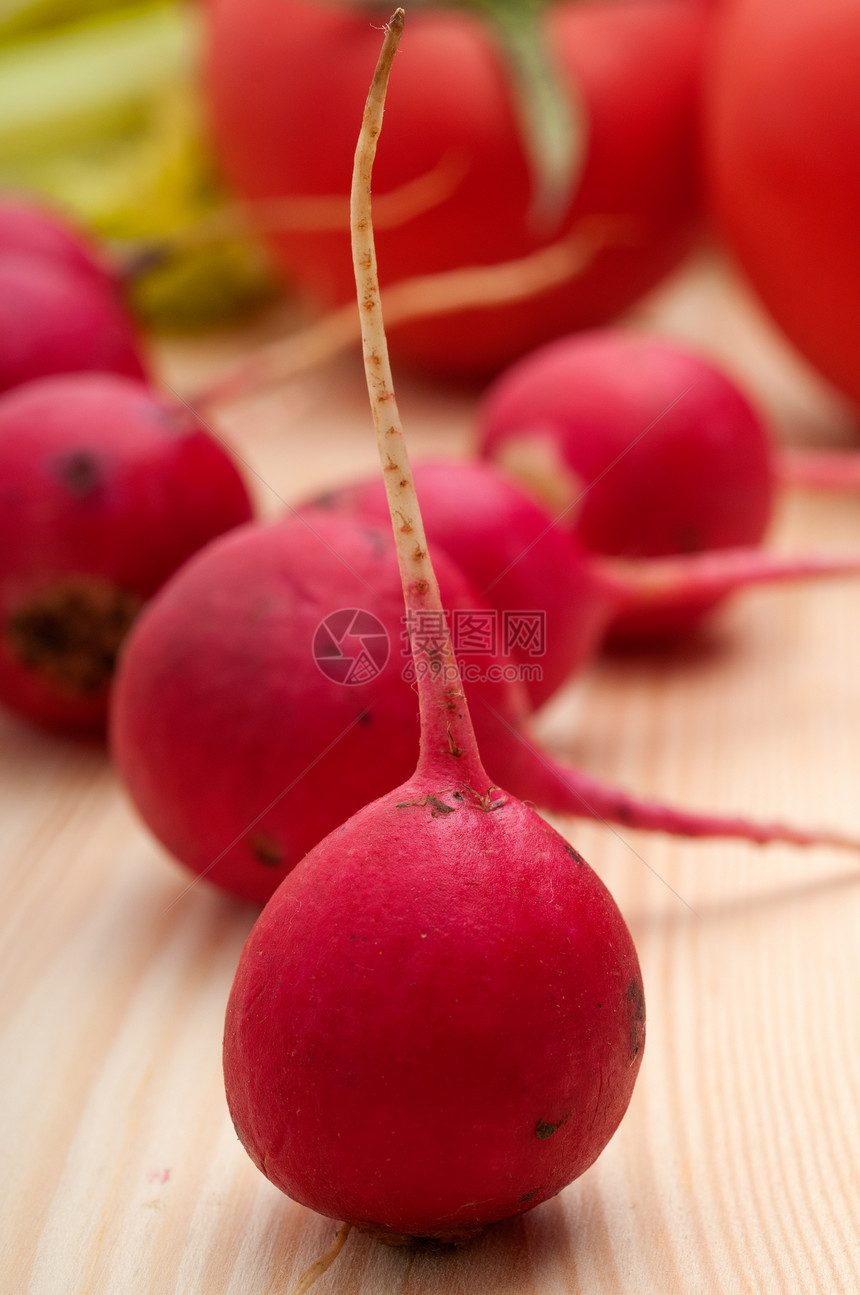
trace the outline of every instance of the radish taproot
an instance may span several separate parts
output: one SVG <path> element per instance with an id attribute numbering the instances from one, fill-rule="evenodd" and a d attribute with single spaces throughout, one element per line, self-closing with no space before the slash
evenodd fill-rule
<path id="1" fill-rule="evenodd" d="M 636 952 L 623 918 L 603 884 L 573 848 L 531 809 L 491 783 L 481 761 L 449 636 L 428 654 L 412 639 L 421 721 L 419 767 L 406 783 L 358 812 L 312 850 L 280 887 L 253 929 L 242 954 L 228 1003 L 224 1041 L 224 1069 L 228 1103 L 237 1134 L 261 1171 L 296 1201 L 392 1240 L 400 1237 L 467 1238 L 554 1195 L 588 1167 L 611 1137 L 627 1108 L 642 1056 L 645 1028 L 644 994 Z M 398 9 L 388 29 L 365 111 L 353 183 L 354 261 L 363 314 L 369 391 L 390 498 L 407 612 L 442 615 L 442 604 L 426 546 L 394 398 L 381 323 L 369 211 L 370 179 L 387 77 L 404 17 Z"/>
<path id="2" fill-rule="evenodd" d="M 166 400 L 140 381 L 104 372 L 49 376 L 17 387 L 0 397 L 0 702 L 43 724 L 86 729 L 102 727 L 118 648 L 142 604 L 191 553 L 219 533 L 250 518 L 252 504 L 230 456 L 187 409 Z"/>

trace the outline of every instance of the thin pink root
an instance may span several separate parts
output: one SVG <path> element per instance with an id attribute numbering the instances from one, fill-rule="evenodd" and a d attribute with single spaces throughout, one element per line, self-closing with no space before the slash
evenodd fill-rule
<path id="1" fill-rule="evenodd" d="M 783 554 L 753 546 L 718 550 L 676 557 L 639 559 L 632 561 L 610 558 L 598 560 L 601 569 L 619 592 L 623 613 L 653 610 L 687 601 L 705 601 L 723 597 L 747 587 L 806 579 L 860 575 L 860 551 Z"/>
<path id="2" fill-rule="evenodd" d="M 850 450 L 825 450 L 785 449 L 776 460 L 777 475 L 784 484 L 835 491 L 845 491 L 860 490 L 860 451 Z"/>
<path id="3" fill-rule="evenodd" d="M 860 851 L 860 838 L 834 831 L 801 829 L 781 822 L 758 822 L 747 817 L 677 809 L 657 802 L 636 798 L 546 754 L 535 751 L 535 786 L 529 798 L 542 808 L 558 813 L 621 825 L 637 830 L 652 831 L 693 838 L 722 838 L 743 840 L 759 844 L 780 843 L 806 847 L 822 845 Z"/>

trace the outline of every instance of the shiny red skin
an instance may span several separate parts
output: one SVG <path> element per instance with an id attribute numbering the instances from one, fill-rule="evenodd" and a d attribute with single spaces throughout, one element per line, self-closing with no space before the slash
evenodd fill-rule
<path id="1" fill-rule="evenodd" d="M 0 701 L 30 718 L 51 725 L 86 728 L 103 726 L 108 699 L 104 690 L 88 697 L 67 694 L 24 665 L 11 652 L 8 635 L 10 620 L 35 597 L 40 597 L 74 576 L 106 581 L 133 597 L 148 598 L 187 557 L 216 535 L 249 519 L 252 510 L 248 493 L 228 453 L 188 411 L 171 403 L 141 382 L 108 374 L 77 374 L 46 378 L 17 388 L 0 399 Z"/>
<path id="2" fill-rule="evenodd" d="M 405 654 L 403 597 L 390 528 L 371 521 L 305 508 L 306 525 L 295 517 L 273 524 L 247 526 L 217 542 L 185 566 L 143 612 L 128 639 L 115 686 L 111 718 L 111 745 L 116 765 L 142 817 L 168 850 L 189 868 L 237 896 L 263 904 L 299 859 L 340 821 L 410 776 L 418 752 L 418 709 L 415 688 L 399 676 L 410 658 Z M 370 682 L 348 686 L 327 679 L 314 663 L 312 643 L 317 626 L 330 613 L 353 606 L 373 613 L 384 625 L 392 648 L 384 669 Z M 528 709 L 524 694 L 514 685 L 488 682 L 470 687 L 476 723 L 487 736 L 486 765 L 514 770 L 530 756 L 514 733 Z M 434 558 L 446 606 L 471 609 L 485 604 L 456 566 L 441 553 Z M 493 659 L 477 657 L 473 663 L 481 669 Z"/>
<path id="3" fill-rule="evenodd" d="M 429 791 L 455 805 L 441 772 L 436 783 L 431 769 L 355 815 L 316 847 L 281 885 L 252 930 L 241 958 L 228 1006 L 224 1045 L 226 1093 L 236 1130 L 257 1166 L 286 1194 L 325 1215 L 390 1234 L 464 1239 L 487 1224 L 525 1212 L 557 1193 L 592 1163 L 618 1126 L 630 1099 L 644 1044 L 644 997 L 636 952 L 620 912 L 594 872 L 550 826 L 512 796 L 491 812 L 467 802 L 445 816 L 424 801 Z"/>
<path id="4" fill-rule="evenodd" d="M 856 311 L 860 295 L 860 247 L 857 234 L 860 206 L 860 0 L 738 0 L 728 5 L 717 34 L 706 94 L 705 161 L 712 200 L 722 232 L 744 272 L 778 325 L 803 355 L 854 402 L 860 405 L 860 336 Z"/>
<path id="5" fill-rule="evenodd" d="M 413 465 L 426 533 L 435 553 L 438 547 L 454 559 L 487 603 L 500 612 L 499 633 L 503 633 L 505 613 L 539 611 L 545 618 L 545 651 L 539 656 L 514 649 L 511 658 L 526 667 L 539 666 L 540 678 L 523 680 L 533 707 L 539 707 L 595 655 L 619 600 L 611 585 L 596 572 L 585 553 L 551 514 L 491 464 L 476 460 L 429 460 Z M 387 520 L 388 508 L 383 480 L 377 475 L 344 487 L 316 501 L 322 505 Z"/>
<path id="6" fill-rule="evenodd" d="M 146 377 L 137 331 L 113 284 L 106 278 L 39 255 L 11 250 L 0 251 L 0 392 L 50 374 L 89 371 L 106 371 L 136 378 Z"/>
<path id="7" fill-rule="evenodd" d="M 12 252 L 25 254 L 87 274 L 100 281 L 114 284 L 115 280 L 107 261 L 84 233 L 71 224 L 59 213 L 37 202 L 22 197 L 9 196 L 0 198 L 0 253 Z"/>
<path id="8" fill-rule="evenodd" d="M 479 414 L 479 450 L 483 456 L 513 471 L 512 446 L 516 445 L 521 468 L 527 450 L 533 453 L 535 469 L 528 482 L 534 487 L 542 475 L 547 495 L 557 498 L 564 472 L 569 473 L 568 500 L 571 506 L 562 519 L 572 536 L 587 550 L 630 558 L 689 553 L 759 543 L 768 528 L 775 492 L 770 435 L 762 419 L 733 382 L 710 363 L 672 342 L 609 329 L 561 339 L 531 354 L 503 374 L 485 394 Z M 683 629 L 713 603 L 693 598 L 674 609 L 663 606 L 652 617 L 629 618 L 629 628 L 652 632 Z"/>
<path id="9" fill-rule="evenodd" d="M 688 251 L 696 234 L 698 203 L 694 142 L 701 63 L 710 21 L 704 6 L 672 0 L 625 0 L 611 4 L 566 0 L 547 12 L 552 49 L 586 101 L 590 142 L 584 171 L 568 211 L 555 229 L 538 231 L 530 219 L 531 181 L 516 125 L 509 83 L 491 36 L 478 18 L 444 7 L 411 11 L 388 93 L 385 134 L 375 165 L 375 193 L 383 194 L 434 171 L 445 160 L 469 169 L 451 194 L 405 224 L 376 230 L 381 283 L 463 266 L 497 263 L 525 256 L 590 217 L 622 218 L 620 242 L 600 250 L 592 266 L 574 281 L 527 301 L 415 322 L 390 329 L 393 351 L 425 368 L 461 375 L 486 375 L 553 335 L 609 320 L 662 278 Z M 308 0 L 216 0 L 211 9 L 207 86 L 216 139 L 229 178 L 244 196 L 348 194 L 357 132 L 379 44 L 379 27 L 391 14 Z M 348 236 L 345 232 L 282 231 L 272 241 L 290 279 L 324 305 L 351 299 L 354 294 Z"/>

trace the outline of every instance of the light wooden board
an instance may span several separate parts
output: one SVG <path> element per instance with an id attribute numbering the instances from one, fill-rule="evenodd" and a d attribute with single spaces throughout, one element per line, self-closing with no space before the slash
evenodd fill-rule
<path id="1" fill-rule="evenodd" d="M 323 1295 L 574 1295 L 579 1292 L 855 1292 L 860 1286 L 860 872 L 857 858 L 839 852 L 676 841 L 566 820 L 558 823 L 607 881 L 629 921 L 640 953 L 648 1003 L 648 1043 L 633 1103 L 615 1139 L 590 1171 L 556 1199 L 457 1251 L 391 1250 L 355 1233 L 316 1289 Z M 192 888 L 134 818 L 102 750 L 43 734 L 7 716 L 0 719 L 2 949 L 0 1290 L 16 1295 L 266 1295 L 285 1291 L 334 1238 L 335 1225 L 288 1201 L 255 1170 L 235 1137 L 226 1111 L 220 1069 L 221 1022 L 231 977 L 255 912 L 200 884 Z M 860 587 L 844 580 L 821 588 L 747 595 L 721 614 L 705 646 L 664 659 L 600 661 L 545 716 L 546 737 L 594 773 L 679 803 L 830 825 L 860 834 Z M 348 359 L 230 415 L 225 426 L 254 473 L 265 511 L 375 463 L 359 365 Z M 852 426 L 845 409 L 791 361 L 719 271 L 706 264 L 673 285 L 649 309 L 667 330 L 701 341 L 751 381 L 789 439 L 846 442 Z M 467 451 L 474 397 L 403 380 L 400 403 L 416 448 Z M 783 501 L 774 535 L 780 545 L 860 545 L 860 502 L 797 494 Z M 160 358 L 168 380 L 189 386 L 244 343 L 167 347 Z"/>

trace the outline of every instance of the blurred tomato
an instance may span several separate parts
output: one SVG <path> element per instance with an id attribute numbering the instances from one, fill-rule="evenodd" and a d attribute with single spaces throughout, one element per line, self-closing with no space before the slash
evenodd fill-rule
<path id="1" fill-rule="evenodd" d="M 737 0 L 728 6 L 718 32 L 707 92 L 706 137 L 709 178 L 719 220 L 733 251 L 774 318 L 797 347 L 829 379 L 860 403 L 860 40 L 860 0 Z"/>
<path id="2" fill-rule="evenodd" d="M 558 333 L 608 320 L 663 277 L 682 257 L 693 241 L 697 212 L 694 145 L 696 109 L 709 6 L 697 0 L 566 0 L 546 6 L 546 34 L 568 92 L 583 103 L 587 122 L 585 165 L 566 211 L 554 229 L 537 230 L 530 218 L 532 183 L 518 127 L 510 78 L 487 23 L 459 8 L 421 6 L 411 11 L 389 90 L 386 124 L 375 172 L 378 195 L 438 171 L 461 168 L 450 193 L 407 223 L 377 230 L 382 284 L 421 274 L 519 258 L 558 238 L 586 217 L 608 217 L 619 241 L 598 251 L 590 268 L 573 282 L 516 305 L 466 311 L 397 328 L 393 348 L 426 366 L 464 374 L 489 372 Z M 391 9 L 304 0 L 211 0 L 208 69 L 209 98 L 220 152 L 230 179 L 249 200 L 282 195 L 348 194 L 354 152 L 366 94 L 380 46 L 380 29 Z M 323 304 L 346 300 L 354 293 L 348 238 L 346 232 L 282 232 L 275 240 L 277 251 L 293 279 Z"/>

